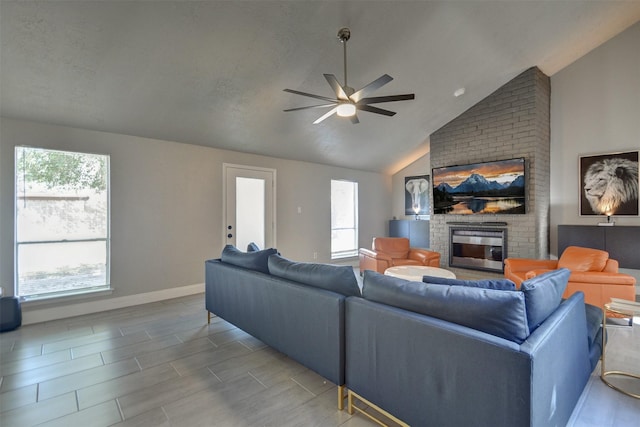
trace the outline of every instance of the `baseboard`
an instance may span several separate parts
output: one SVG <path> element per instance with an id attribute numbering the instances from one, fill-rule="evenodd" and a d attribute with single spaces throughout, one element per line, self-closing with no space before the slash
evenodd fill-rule
<path id="1" fill-rule="evenodd" d="M 75 303 L 66 304 L 62 303 L 41 308 L 35 307 L 22 310 L 22 324 L 26 325 L 71 317 L 139 305 L 186 296 L 192 295 L 204 292 L 204 283 L 191 285 L 132 295 L 127 296 L 89 301 L 79 301 Z"/>

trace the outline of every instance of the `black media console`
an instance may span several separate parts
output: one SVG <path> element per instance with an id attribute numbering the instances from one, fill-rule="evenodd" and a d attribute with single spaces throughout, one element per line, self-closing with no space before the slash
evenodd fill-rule
<path id="1" fill-rule="evenodd" d="M 593 248 L 607 251 L 611 259 L 618 260 L 620 268 L 635 269 L 640 269 L 640 226 L 601 226 L 579 225 L 558 225 L 558 255 L 559 257 L 568 246 L 579 246 Z"/>

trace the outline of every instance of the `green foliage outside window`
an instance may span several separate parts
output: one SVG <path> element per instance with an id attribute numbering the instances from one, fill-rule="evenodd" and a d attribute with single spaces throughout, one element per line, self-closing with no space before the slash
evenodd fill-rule
<path id="1" fill-rule="evenodd" d="M 57 188 L 68 190 L 80 190 L 89 188 L 98 191 L 106 190 L 107 169 L 106 156 L 93 156 L 85 154 L 36 149 L 24 147 L 17 150 L 16 173 L 24 182 L 35 182 L 45 184 L 48 189 Z"/>

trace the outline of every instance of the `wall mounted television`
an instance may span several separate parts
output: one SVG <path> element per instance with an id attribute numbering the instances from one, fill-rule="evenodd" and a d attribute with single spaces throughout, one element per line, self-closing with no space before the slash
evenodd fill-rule
<path id="1" fill-rule="evenodd" d="M 505 160 L 433 168 L 432 173 L 434 214 L 526 214 L 525 186 L 525 158 L 516 158 Z"/>

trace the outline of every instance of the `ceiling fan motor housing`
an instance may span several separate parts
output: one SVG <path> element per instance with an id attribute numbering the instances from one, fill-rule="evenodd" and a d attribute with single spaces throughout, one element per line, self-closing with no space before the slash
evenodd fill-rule
<path id="1" fill-rule="evenodd" d="M 339 29 L 337 37 L 340 41 L 344 43 L 350 39 L 350 29 L 346 27 Z"/>

